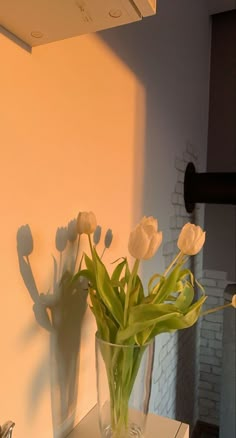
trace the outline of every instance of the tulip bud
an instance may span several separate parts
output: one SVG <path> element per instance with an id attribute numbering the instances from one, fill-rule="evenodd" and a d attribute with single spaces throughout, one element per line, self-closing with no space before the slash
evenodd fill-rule
<path id="1" fill-rule="evenodd" d="M 197 226 L 193 224 L 189 223 L 188 223 L 183 226 L 183 227 L 180 233 L 177 243 L 177 245 L 180 250 L 183 254 L 190 255 L 194 255 L 198 253 L 201 249 L 205 241 L 205 233 L 200 226 Z"/>
<path id="2" fill-rule="evenodd" d="M 234 296 L 232 298 L 232 303 L 231 303 L 234 308 L 236 308 L 236 294 L 234 294 Z"/>
<path id="3" fill-rule="evenodd" d="M 158 223 L 156 219 L 152 217 L 144 217 L 141 221 L 131 233 L 129 238 L 128 249 L 131 255 L 138 260 L 143 259 L 148 259 L 152 257 L 155 253 L 159 247 L 162 241 L 162 232 L 158 232 Z"/>
<path id="4" fill-rule="evenodd" d="M 61 228 L 58 228 L 56 233 L 55 244 L 58 251 L 61 252 L 66 248 L 67 240 L 67 228 L 63 227 L 59 227 Z"/>
<path id="5" fill-rule="evenodd" d="M 96 218 L 93 212 L 80 212 L 77 219 L 77 229 L 79 234 L 90 234 L 94 232 L 97 226 L 97 223 Z"/>
<path id="6" fill-rule="evenodd" d="M 32 253 L 33 249 L 33 239 L 32 235 L 31 230 L 28 224 L 20 227 L 17 232 L 17 247 L 18 253 L 22 256 L 28 256 Z"/>

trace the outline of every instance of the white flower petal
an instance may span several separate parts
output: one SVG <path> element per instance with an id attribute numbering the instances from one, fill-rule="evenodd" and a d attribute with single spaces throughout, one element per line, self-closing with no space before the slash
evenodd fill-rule
<path id="1" fill-rule="evenodd" d="M 187 255 L 194 255 L 198 253 L 201 249 L 205 241 L 205 233 L 201 228 L 201 227 L 190 223 L 186 223 L 183 227 L 180 233 L 177 243 L 177 245 L 180 250 L 183 253 Z"/>
<path id="2" fill-rule="evenodd" d="M 147 259 L 151 258 L 155 254 L 162 242 L 162 232 L 157 232 L 159 233 L 154 234 L 150 242 L 149 247 L 147 252 L 143 258 L 143 259 Z"/>
<path id="3" fill-rule="evenodd" d="M 97 224 L 96 217 L 94 213 L 90 211 L 91 212 L 80 212 L 77 219 L 77 226 L 78 234 L 84 234 L 82 233 L 89 234 L 90 234 L 94 232 L 97 226 Z"/>
<path id="4" fill-rule="evenodd" d="M 142 259 L 148 250 L 149 244 L 149 240 L 142 226 L 138 225 L 133 232 L 130 233 L 130 235 L 128 245 L 128 249 L 130 254 L 135 258 L 139 260 Z"/>
<path id="5" fill-rule="evenodd" d="M 236 307 L 236 293 L 232 298 L 232 305 L 235 309 Z"/>
<path id="6" fill-rule="evenodd" d="M 157 232 L 158 224 L 157 220 L 151 216 L 149 217 L 143 217 L 139 224 L 138 224 L 133 232 L 131 232 L 128 247 L 130 254 L 137 259 L 147 259 L 152 257 L 157 250 L 161 243 L 162 239 L 162 233 Z"/>

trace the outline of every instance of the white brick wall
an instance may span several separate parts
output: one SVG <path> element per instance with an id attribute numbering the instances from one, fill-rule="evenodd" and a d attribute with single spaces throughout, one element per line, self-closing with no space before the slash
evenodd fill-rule
<path id="1" fill-rule="evenodd" d="M 154 412 L 161 415 L 181 420 L 193 425 L 197 419 L 198 409 L 197 396 L 199 371 L 198 360 L 200 344 L 199 339 L 199 334 L 200 330 L 198 324 L 193 328 L 172 334 L 167 334 L 161 335 L 156 338 L 156 348 L 154 365 L 153 380 L 150 408 Z M 176 254 L 177 250 L 176 244 L 180 230 L 185 223 L 190 222 L 194 222 L 203 226 L 203 207 L 197 206 L 193 216 L 187 213 L 184 206 L 183 185 L 185 170 L 189 161 L 192 161 L 197 168 L 196 157 L 192 145 L 188 144 L 182 158 L 178 157 L 175 161 L 176 176 L 176 183 L 171 198 L 174 213 L 169 217 L 170 240 L 166 242 L 163 247 L 163 255 L 165 262 L 165 266 L 168 266 Z M 195 272 L 198 278 L 202 276 L 202 256 L 199 255 L 192 258 L 191 263 L 191 267 Z M 212 391 L 212 386 L 201 389 Z M 213 365 L 218 367 L 218 361 Z"/>
<path id="2" fill-rule="evenodd" d="M 199 414 L 199 419 L 208 423 L 219 425 L 220 411 L 221 382 L 222 366 L 222 349 L 223 327 L 223 311 L 204 316 L 201 321 L 200 342 L 200 374 L 198 392 Z M 203 310 L 222 305 L 224 301 L 224 290 L 226 286 L 226 272 L 205 270 L 202 274 L 201 284 L 204 286 L 206 294 L 208 298 Z"/>
<path id="3" fill-rule="evenodd" d="M 194 425 L 197 419 L 219 426 L 222 361 L 223 313 L 219 312 L 202 318 L 197 325 L 190 329 L 169 335 L 158 336 L 156 340 L 156 353 L 151 402 L 151 410 L 161 415 L 178 419 Z M 175 189 L 171 197 L 174 213 L 169 219 L 170 239 L 163 247 L 163 253 L 166 267 L 176 254 L 176 243 L 180 230 L 185 223 L 189 221 L 203 226 L 204 216 L 204 207 L 196 205 L 193 217 L 185 211 L 183 192 L 184 173 L 188 162 L 193 161 L 196 167 L 196 156 L 192 150 L 192 146 L 188 145 L 187 150 L 182 159 L 178 157 L 175 162 L 176 173 L 177 177 Z M 202 252 L 191 259 L 191 268 L 203 286 L 208 297 L 205 309 L 215 307 L 223 304 L 223 298 L 227 275 L 225 272 L 206 270 L 202 272 Z"/>

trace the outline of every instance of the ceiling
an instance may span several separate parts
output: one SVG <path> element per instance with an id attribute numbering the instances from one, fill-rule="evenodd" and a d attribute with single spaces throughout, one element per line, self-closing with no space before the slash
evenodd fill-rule
<path id="1" fill-rule="evenodd" d="M 46 0 L 0 0 L 0 32 L 7 36 L 27 50 L 31 51 L 32 47 L 80 35 L 114 27 L 138 21 L 145 17 L 156 13 L 156 0 Z M 210 15 L 231 10 L 236 8 L 236 0 L 205 0 Z"/>
<path id="2" fill-rule="evenodd" d="M 60 40 L 117 26 L 141 20 L 145 16 L 156 14 L 156 0 L 19 0 L 0 0 L 0 31 L 16 41 L 16 39 L 28 48 Z"/>

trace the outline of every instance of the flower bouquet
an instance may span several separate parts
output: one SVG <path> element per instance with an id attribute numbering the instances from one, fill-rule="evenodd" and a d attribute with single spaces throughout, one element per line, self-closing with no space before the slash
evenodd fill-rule
<path id="1" fill-rule="evenodd" d="M 156 335 L 165 332 L 171 332 L 192 326 L 198 319 L 201 314 L 202 307 L 207 298 L 203 289 L 195 279 L 191 270 L 184 267 L 189 257 L 198 253 L 204 245 L 205 239 L 205 232 L 198 226 L 188 223 L 182 228 L 177 243 L 179 252 L 163 274 L 156 273 L 150 278 L 146 292 L 138 273 L 140 261 L 150 259 L 156 252 L 162 243 L 162 234 L 158 229 L 158 221 L 152 217 L 144 217 L 131 233 L 129 238 L 128 247 L 129 253 L 134 259 L 133 266 L 129 265 L 127 258 L 118 259 L 110 275 L 92 242 L 91 235 L 96 229 L 96 218 L 93 213 L 81 212 L 78 217 L 78 227 L 81 233 L 87 234 L 90 248 L 90 255 L 84 254 L 85 269 L 80 270 L 75 276 L 73 281 L 77 281 L 80 276 L 87 278 L 89 286 L 90 307 L 95 317 L 97 325 L 96 341 L 98 385 L 98 400 L 100 410 L 105 409 L 105 414 L 100 416 L 100 425 L 102 436 L 120 438 L 132 436 L 136 437 L 143 436 L 144 425 L 136 426 L 137 418 L 143 418 L 147 412 L 150 389 L 145 392 L 145 377 L 150 381 L 152 358 L 152 352 L 145 358 L 148 371 L 142 372 L 141 377 L 144 392 L 143 415 L 132 417 L 130 407 L 131 399 L 140 400 L 141 394 L 136 395 L 134 389 L 141 367 L 141 363 Z M 105 369 L 109 394 L 108 408 L 105 408 L 106 398 L 100 394 L 104 386 L 104 381 L 100 382 L 99 374 L 102 365 Z M 201 292 L 200 298 L 195 292 L 194 288 L 197 283 Z M 235 307 L 236 295 L 231 304 Z"/>

